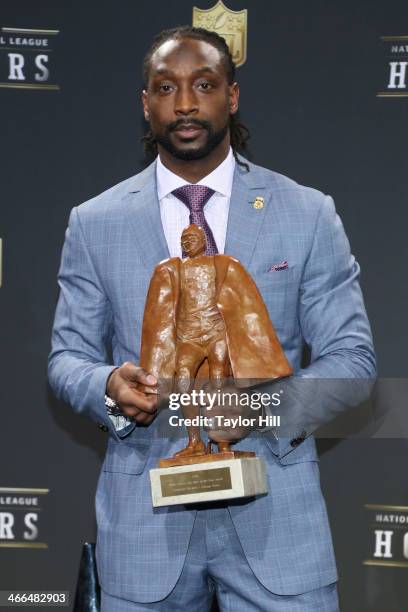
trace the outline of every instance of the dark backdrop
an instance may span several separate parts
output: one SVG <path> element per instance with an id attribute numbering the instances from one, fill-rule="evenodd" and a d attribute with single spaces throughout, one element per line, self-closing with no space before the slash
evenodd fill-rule
<path id="1" fill-rule="evenodd" d="M 192 22 L 192 1 L 139 0 L 70 2 L 3 0 L 0 13 L 0 27 L 59 29 L 53 39 L 50 82 L 59 86 L 60 90 L 0 89 L 1 123 L 1 181 L 0 236 L 3 240 L 3 284 L 0 290 L 1 336 L 1 382 L 0 487 L 49 488 L 49 494 L 40 494 L 37 541 L 48 544 L 48 548 L 10 548 L 0 534 L 0 589 L 61 589 L 73 592 L 82 541 L 95 539 L 93 501 L 97 475 L 106 440 L 97 427 L 56 402 L 47 389 L 46 360 L 57 293 L 56 276 L 69 211 L 74 206 L 138 171 L 144 165 L 140 138 L 144 129 L 139 99 L 142 58 L 155 33 L 166 27 Z M 404 2 L 378 0 L 347 2 L 310 1 L 228 0 L 230 9 L 248 8 L 248 59 L 237 72 L 241 88 L 241 118 L 250 130 L 252 160 L 333 195 L 363 273 L 361 280 L 374 333 L 381 377 L 406 377 L 407 295 L 404 267 L 408 259 L 406 235 L 407 120 L 408 98 L 379 98 L 376 94 L 387 89 L 389 51 L 381 36 L 408 34 L 408 5 Z M 406 439 L 380 440 L 320 440 L 322 479 L 337 552 L 343 609 L 351 612 L 404 610 L 408 594 L 408 567 L 370 567 L 362 563 L 373 556 L 372 522 L 365 504 L 408 506 Z M 4 499 L 0 512 L 12 512 L 21 533 L 22 510 L 8 509 Z M 0 48 L 1 82 L 7 81 L 6 52 Z M 195 0 L 200 8 L 210 8 L 215 1 Z"/>

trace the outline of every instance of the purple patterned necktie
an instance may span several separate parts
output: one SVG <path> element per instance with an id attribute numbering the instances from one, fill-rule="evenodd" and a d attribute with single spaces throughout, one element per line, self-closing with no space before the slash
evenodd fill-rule
<path id="1" fill-rule="evenodd" d="M 211 230 L 204 216 L 204 207 L 210 198 L 215 192 L 211 189 L 205 186 L 199 185 L 186 185 L 172 191 L 172 194 L 186 205 L 190 212 L 190 224 L 194 224 L 203 228 L 206 236 L 206 255 L 214 255 L 219 253 Z"/>

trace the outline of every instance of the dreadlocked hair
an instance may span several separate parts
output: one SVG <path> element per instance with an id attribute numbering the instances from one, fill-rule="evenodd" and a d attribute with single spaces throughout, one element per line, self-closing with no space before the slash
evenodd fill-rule
<path id="1" fill-rule="evenodd" d="M 155 38 L 143 61 L 143 78 L 145 89 L 147 86 L 149 77 L 150 63 L 152 56 L 161 45 L 168 40 L 188 38 L 199 40 L 209 43 L 219 51 L 225 68 L 228 84 L 230 85 L 234 82 L 236 69 L 231 53 L 225 39 L 215 32 L 204 29 L 191 26 L 182 26 L 174 28 L 163 30 Z M 249 172 L 249 165 L 239 159 L 238 152 L 246 152 L 247 148 L 247 142 L 250 137 L 249 130 L 237 119 L 237 115 L 230 115 L 229 120 L 229 126 L 231 146 L 236 162 Z M 157 156 L 157 144 L 150 127 L 141 140 L 143 144 L 145 157 L 150 158 Z"/>

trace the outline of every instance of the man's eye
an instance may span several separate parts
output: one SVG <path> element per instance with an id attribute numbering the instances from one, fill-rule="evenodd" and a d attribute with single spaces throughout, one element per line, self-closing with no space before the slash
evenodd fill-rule
<path id="1" fill-rule="evenodd" d="M 160 92 L 167 93 L 171 91 L 172 87 L 171 85 L 167 84 L 162 84 L 161 86 L 160 84 L 158 88 Z"/>
<path id="2" fill-rule="evenodd" d="M 203 90 L 206 91 L 210 89 L 212 89 L 212 84 L 206 81 L 201 81 L 203 82 L 198 83 L 198 87 Z"/>

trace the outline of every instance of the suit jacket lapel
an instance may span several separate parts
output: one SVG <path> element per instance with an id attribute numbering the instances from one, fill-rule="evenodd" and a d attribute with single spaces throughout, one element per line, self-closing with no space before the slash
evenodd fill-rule
<path id="1" fill-rule="evenodd" d="M 162 260 L 170 256 L 162 225 L 160 211 L 160 206 L 157 193 L 156 176 L 156 162 L 154 162 L 141 173 L 137 175 L 128 193 L 123 200 L 125 207 L 125 214 L 126 222 L 129 223 L 147 269 L 151 273 L 155 266 Z"/>
<path id="2" fill-rule="evenodd" d="M 251 164 L 249 173 L 236 163 L 230 203 L 225 248 L 225 254 L 237 257 L 246 268 L 249 267 L 267 206 L 271 196 L 270 190 L 265 187 L 265 179 L 255 166 Z M 156 161 L 136 176 L 127 195 L 123 199 L 125 210 L 125 219 L 131 228 L 147 270 L 151 273 L 156 265 L 162 260 L 170 257 L 161 221 L 160 206 L 157 193 L 156 174 Z M 253 204 L 256 197 L 264 197 L 264 206 L 260 209 L 254 209 Z"/>
<path id="3" fill-rule="evenodd" d="M 265 180 L 251 163 L 249 173 L 243 168 L 236 164 L 230 203 L 225 248 L 225 254 L 233 256 L 240 260 L 244 267 L 248 269 L 258 237 L 270 195 L 270 191 L 265 188 Z M 253 204 L 256 197 L 264 198 L 264 208 L 255 209 Z"/>

